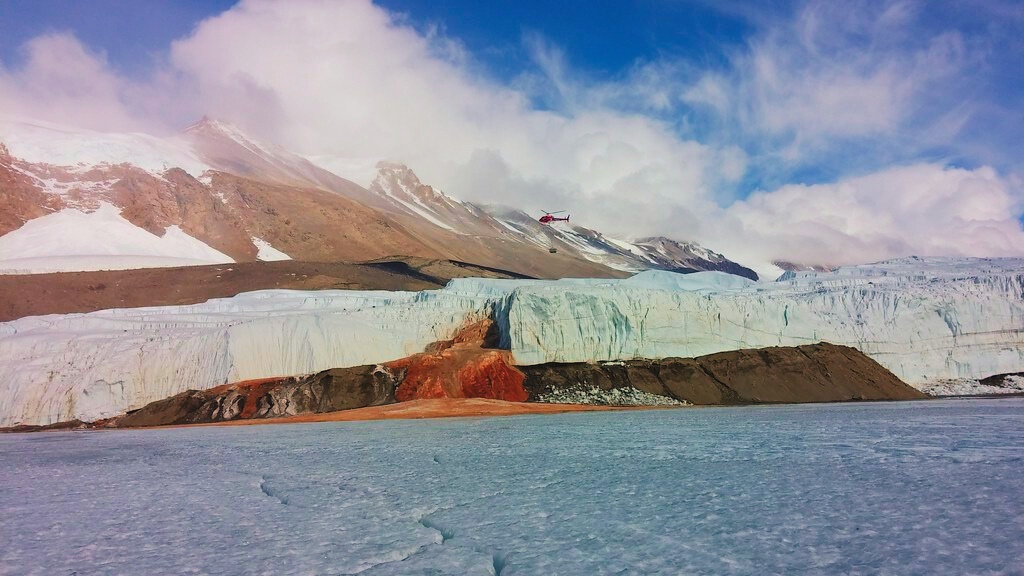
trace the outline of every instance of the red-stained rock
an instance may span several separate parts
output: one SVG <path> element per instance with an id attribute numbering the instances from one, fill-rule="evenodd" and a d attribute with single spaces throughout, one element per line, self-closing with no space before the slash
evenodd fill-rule
<path id="1" fill-rule="evenodd" d="M 493 327 L 489 319 L 470 324 L 458 332 L 452 339 L 435 343 L 428 347 L 427 351 L 386 364 L 389 369 L 406 371 L 406 377 L 396 391 L 396 400 L 400 402 L 418 399 L 451 398 L 483 398 L 525 402 L 529 395 L 523 385 L 525 376 L 512 365 L 509 351 L 484 348 Z"/>
<path id="2" fill-rule="evenodd" d="M 464 397 L 471 398 L 483 398 L 522 402 L 527 400 L 528 394 L 524 386 L 525 375 L 509 364 L 509 358 L 507 353 L 503 351 L 489 351 L 476 362 L 463 365 L 456 375 L 457 381 L 461 383 Z"/>
<path id="3" fill-rule="evenodd" d="M 401 402 L 414 399 L 443 398 L 451 397 L 446 389 L 445 383 L 451 381 L 450 375 L 445 374 L 449 367 L 448 359 L 441 353 L 434 354 L 423 353 L 385 364 L 390 370 L 405 370 L 406 377 L 396 391 L 396 401 Z"/>

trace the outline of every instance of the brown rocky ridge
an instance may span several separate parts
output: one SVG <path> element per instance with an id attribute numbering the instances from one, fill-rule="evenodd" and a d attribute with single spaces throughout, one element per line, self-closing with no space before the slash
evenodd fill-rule
<path id="1" fill-rule="evenodd" d="M 605 390 L 629 387 L 696 405 L 735 405 L 769 403 L 795 403 L 873 400 L 908 400 L 928 397 L 900 380 L 895 375 L 855 348 L 822 342 L 809 345 L 728 351 L 695 358 L 673 358 L 596 363 L 555 363 L 518 367 L 526 376 L 525 385 L 532 401 L 566 390 L 592 389 Z"/>

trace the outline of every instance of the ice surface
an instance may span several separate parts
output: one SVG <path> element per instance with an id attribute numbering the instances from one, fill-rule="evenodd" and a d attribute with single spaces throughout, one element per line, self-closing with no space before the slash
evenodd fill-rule
<path id="1" fill-rule="evenodd" d="M 184 232 L 176 225 L 167 228 L 163 236 L 157 236 L 133 224 L 121 216 L 119 209 L 102 201 L 97 211 L 89 212 L 68 208 L 28 221 L 24 225 L 0 238 L 0 273 L 48 272 L 135 268 L 174 265 L 231 263 L 233 259 Z M 82 248 L 88 248 L 88 253 L 82 254 Z"/>
<path id="2" fill-rule="evenodd" d="M 520 364 L 698 356 L 728 350 L 828 342 L 856 347 L 909 383 L 920 386 L 939 380 L 1024 372 L 1024 260 L 956 260 L 905 260 L 825 273 L 798 274 L 786 282 L 758 283 L 715 271 L 683 275 L 651 270 L 628 279 L 502 280 L 471 278 L 453 280 L 442 290 L 413 293 L 327 291 L 305 292 L 280 291 L 256 292 L 195 306 L 130 309 L 25 319 L 0 324 L 0 426 L 16 423 L 43 424 L 74 418 L 89 420 L 112 415 L 188 389 L 203 389 L 242 379 L 303 374 L 329 368 L 369 364 L 400 358 L 420 350 L 430 342 L 450 337 L 461 324 L 492 312 L 504 343 Z"/>
<path id="3" fill-rule="evenodd" d="M 1018 574 L 1024 563 L 1023 399 L 668 410 L 498 418 L 0 435 L 0 574 L 24 576 L 59 574 L 327 574 L 544 575 L 643 574 Z"/>
<path id="4" fill-rule="evenodd" d="M 639 273 L 631 277 L 621 281 L 620 285 L 633 288 L 641 288 L 659 290 L 692 291 L 705 290 L 717 292 L 723 291 L 748 289 L 755 285 L 754 281 L 729 273 L 714 271 L 700 272 L 689 274 L 682 274 L 657 270 L 652 270 Z"/>

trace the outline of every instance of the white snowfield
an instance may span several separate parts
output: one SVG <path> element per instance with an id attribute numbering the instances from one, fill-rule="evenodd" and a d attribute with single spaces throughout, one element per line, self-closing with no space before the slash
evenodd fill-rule
<path id="1" fill-rule="evenodd" d="M 186 233 L 176 225 L 168 227 L 162 236 L 157 236 L 133 224 L 123 217 L 117 207 L 102 201 L 99 208 L 91 212 L 68 208 L 28 221 L 24 225 L 0 238 L 0 274 L 13 274 L 142 268 L 154 267 L 233 263 L 233 259 Z"/>
<path id="2" fill-rule="evenodd" d="M 941 379 L 974 378 L 1024 371 L 1024 259 L 906 259 L 826 273 L 799 273 L 777 283 L 756 283 L 717 271 L 685 275 L 651 271 L 623 280 L 572 279 L 553 281 L 457 279 L 441 290 L 421 292 L 259 291 L 191 306 L 158 307 L 27 318 L 0 324 L 0 425 L 49 423 L 76 418 L 90 420 L 115 415 L 188 389 L 203 389 L 238 380 L 309 373 L 324 369 L 382 362 L 420 351 L 427 343 L 449 337 L 464 322 L 492 312 L 518 363 L 624 360 L 631 358 L 689 357 L 735 349 L 796 345 L 825 341 L 857 347 L 912 385 Z"/>
<path id="3" fill-rule="evenodd" d="M 264 261 L 274 261 L 291 260 L 291 257 L 285 253 L 275 248 L 265 240 L 255 237 L 251 237 L 251 240 L 258 250 L 257 260 Z"/>

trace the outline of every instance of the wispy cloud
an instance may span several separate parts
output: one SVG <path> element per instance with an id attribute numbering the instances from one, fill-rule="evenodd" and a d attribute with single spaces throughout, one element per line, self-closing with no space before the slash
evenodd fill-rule
<path id="1" fill-rule="evenodd" d="M 139 127 L 141 120 L 133 115 L 126 100 L 132 92 L 132 85 L 112 72 L 103 54 L 90 51 L 69 33 L 55 33 L 34 38 L 24 46 L 25 63 L 16 70 L 6 70 L 0 66 L 0 108 L 9 113 L 75 125 L 99 125 L 111 130 L 120 130 Z"/>

